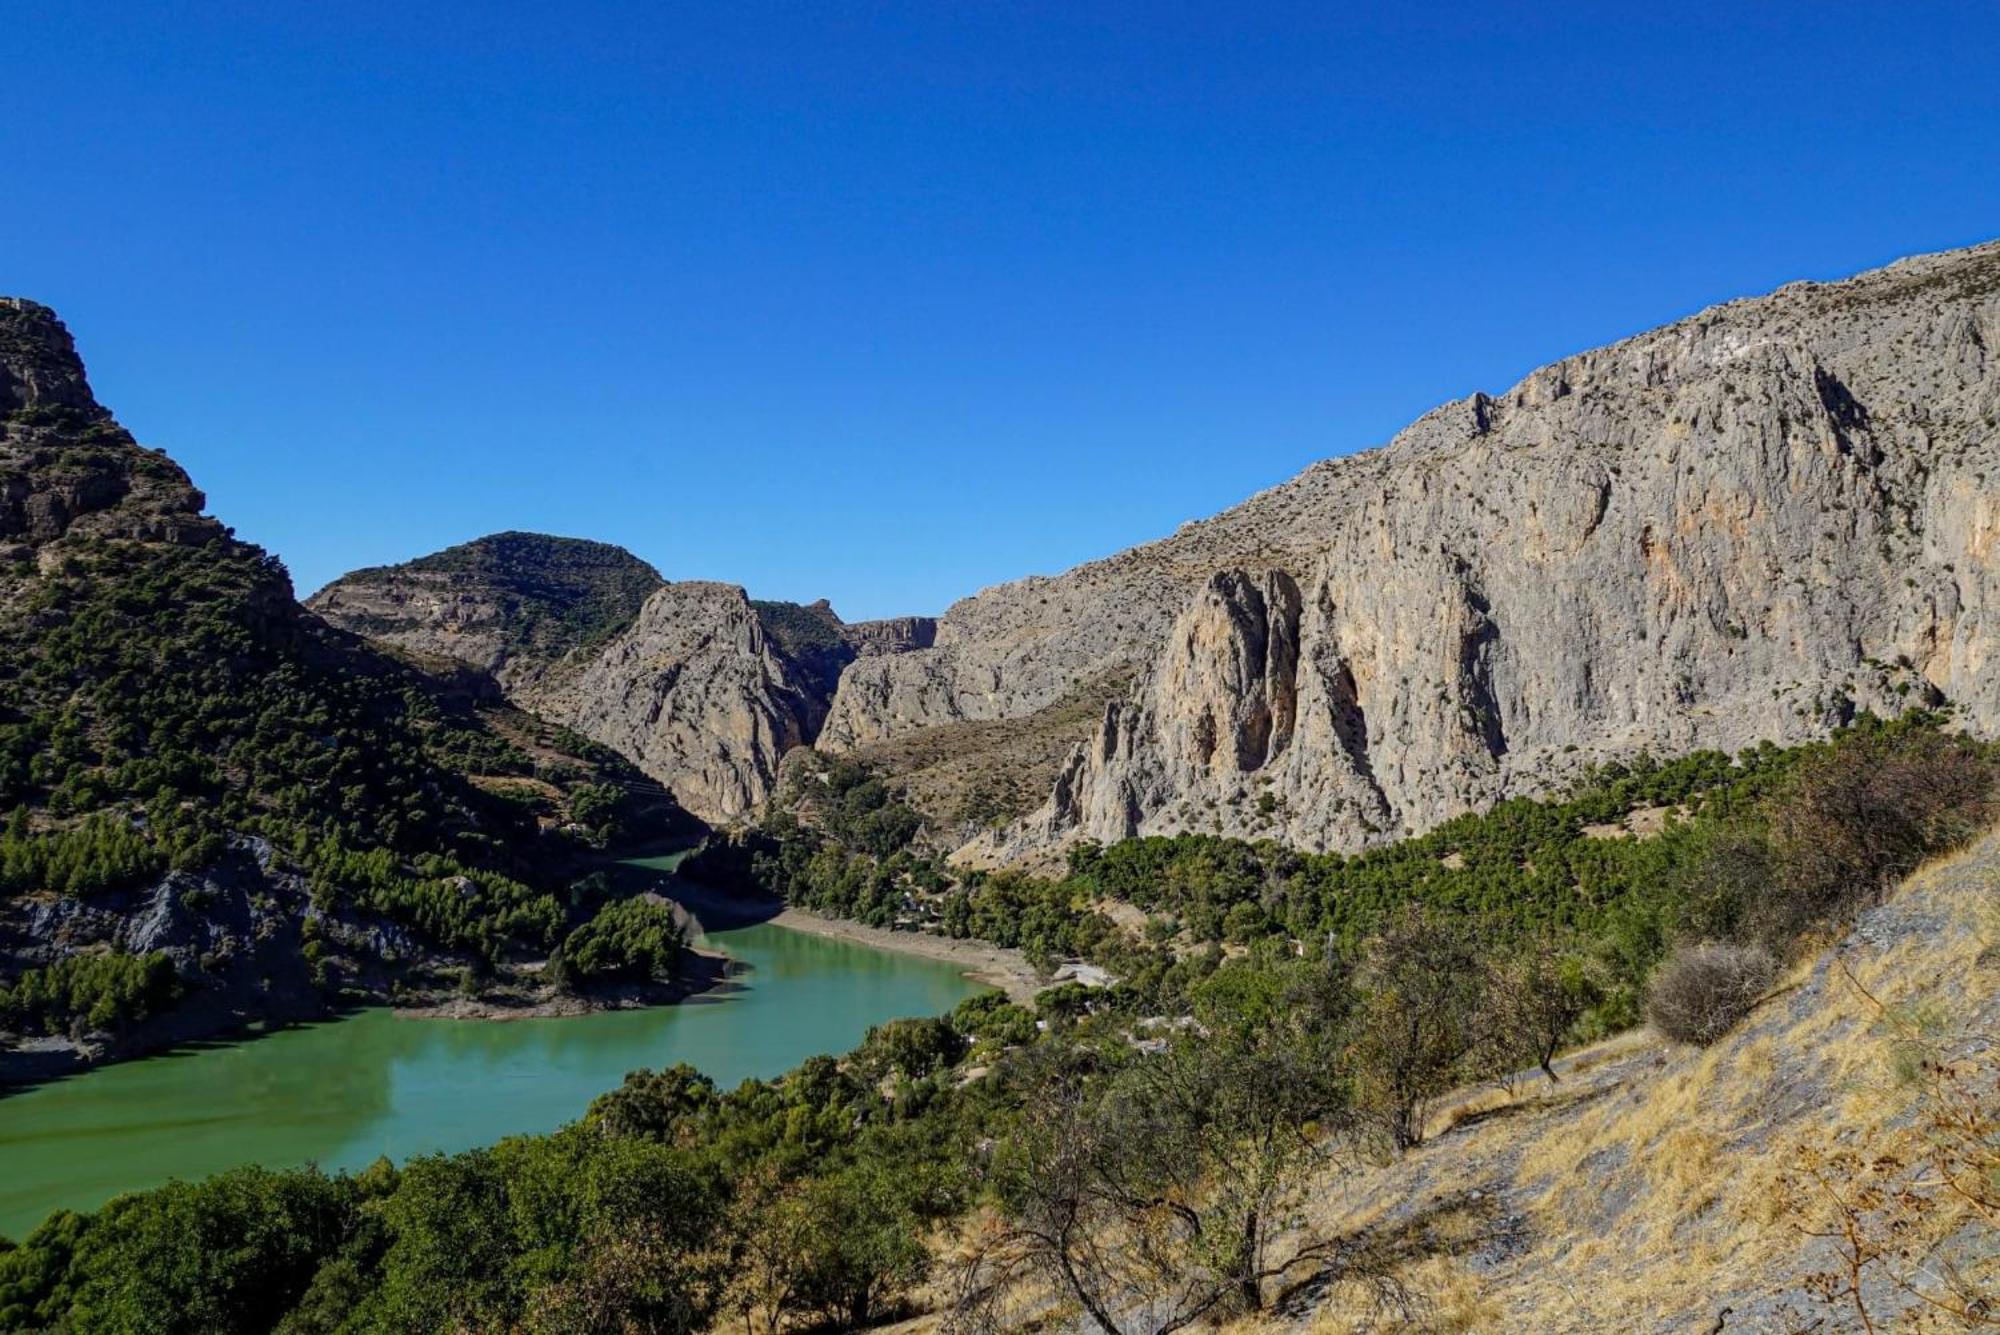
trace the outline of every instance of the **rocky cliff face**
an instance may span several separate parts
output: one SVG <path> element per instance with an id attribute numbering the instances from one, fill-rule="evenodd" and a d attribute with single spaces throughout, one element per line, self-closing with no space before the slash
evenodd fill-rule
<path id="1" fill-rule="evenodd" d="M 570 654 L 515 690 L 518 703 L 623 753 L 671 790 L 684 807 L 711 822 L 732 823 L 751 815 L 775 790 L 780 762 L 787 751 L 814 743 L 842 669 L 859 658 L 898 653 L 928 643 L 932 623 L 923 618 L 846 626 L 823 602 L 808 608 L 750 600 L 740 586 L 700 581 L 667 583 L 647 600 L 632 623 L 596 647 Z"/>
<path id="2" fill-rule="evenodd" d="M 329 619 L 409 647 L 445 653 L 497 673 L 513 697 L 637 758 L 701 815 L 734 820 L 762 803 L 789 746 L 858 754 L 898 772 L 947 838 L 984 830 L 965 856 L 1001 860 L 1042 857 L 1071 839 L 1191 829 L 1280 837 L 1312 848 L 1359 847 L 1514 793 L 1541 790 L 1603 758 L 1806 737 L 1861 709 L 1950 701 L 1975 728 L 2000 728 L 1995 649 L 2000 245 L 1913 260 L 1837 284 L 1797 284 L 1544 368 L 1498 398 L 1480 394 L 1433 411 L 1378 450 L 1323 463 L 1223 514 L 1111 559 L 985 591 L 940 618 L 845 627 L 828 607 L 752 602 L 725 585 L 660 586 L 613 631 L 517 647 L 521 614 L 450 573 L 429 572 L 397 608 L 383 608 L 354 576 L 312 600 Z"/>
<path id="3" fill-rule="evenodd" d="M 1029 858 L 1072 839 L 1191 829 L 1276 837 L 1311 848 L 1348 848 L 1435 824 L 1473 806 L 1555 784 L 1592 760 L 1815 735 L 1861 708 L 1892 712 L 1918 702 L 1949 702 L 1980 731 L 2000 723 L 2000 244 L 1904 262 L 1842 283 L 1792 285 L 1539 370 L 1502 396 L 1477 395 L 1429 413 L 1380 450 L 1330 462 L 1174 537 L 1056 577 L 1002 586 L 955 605 L 940 622 L 933 649 L 855 664 L 844 676 L 819 745 L 850 750 L 975 719 L 1027 724 L 1084 681 L 1121 668 L 1137 674 L 1060 768 L 1043 809 L 966 850 L 978 858 Z"/>
<path id="4" fill-rule="evenodd" d="M 49 308 L 26 299 L 0 297 L 0 450 L 0 556 L 26 557 L 35 549 L 64 538 L 127 538 L 195 545 L 221 536 L 221 525 L 202 515 L 205 500 L 183 470 L 159 452 L 142 450 L 93 397 L 69 333 Z"/>
<path id="5" fill-rule="evenodd" d="M 615 546 L 528 534 L 500 534 L 402 565 L 354 572 L 312 596 L 307 605 L 338 626 L 415 653 L 450 657 L 492 675 L 512 701 L 624 754 L 673 792 L 683 806 L 710 822 L 728 823 L 749 815 L 772 793 L 784 752 L 816 740 L 843 669 L 858 659 L 928 647 L 935 623 L 923 617 L 847 625 L 823 601 L 808 605 L 750 600 L 739 586 L 699 581 L 664 583 L 651 568 Z"/>
<path id="6" fill-rule="evenodd" d="M 530 707 L 624 753 L 674 791 L 682 804 L 708 820 L 727 822 L 748 814 L 771 792 L 783 753 L 810 741 L 825 707 L 810 678 L 776 643 L 741 588 L 716 582 L 669 583 L 645 603 L 635 622 L 595 653 L 555 667 L 523 697 Z"/>

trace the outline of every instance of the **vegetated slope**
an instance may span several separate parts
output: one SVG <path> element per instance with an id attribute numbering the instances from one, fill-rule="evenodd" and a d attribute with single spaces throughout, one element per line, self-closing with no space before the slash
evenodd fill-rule
<path id="1" fill-rule="evenodd" d="M 701 818 L 720 824 L 742 818 L 770 796 L 784 753 L 816 739 L 842 670 L 859 657 L 900 652 L 930 644 L 931 620 L 917 617 L 847 625 L 822 601 L 808 605 L 750 599 L 739 586 L 703 581 L 663 582 L 652 568 L 618 547 L 572 539 L 506 532 L 394 566 L 360 570 L 339 579 L 307 599 L 307 605 L 336 625 L 401 649 L 446 656 L 492 675 L 511 700 L 625 754 Z"/>
<path id="2" fill-rule="evenodd" d="M 314 1010 L 345 990 L 365 997 L 433 983 L 440 967 L 488 972 L 521 955 L 545 955 L 591 906 L 550 892 L 570 877 L 580 854 L 630 829 L 671 833 L 686 816 L 614 754 L 509 710 L 466 673 L 442 678 L 386 656 L 300 609 L 281 564 L 202 513 L 203 497 L 170 459 L 142 448 L 94 401 L 67 331 L 44 306 L 0 299 L 0 814 L 0 1027 L 35 1040 L 0 1063 L 14 1075 L 58 1066 L 82 1048 L 124 1050 L 269 1014 Z"/>
<path id="3" fill-rule="evenodd" d="M 400 565 L 355 570 L 307 599 L 305 604 L 336 625 L 404 648 L 459 660 L 508 682 L 577 647 L 598 642 L 630 624 L 645 601 L 663 582 L 655 569 L 621 548 L 598 542 L 511 531 L 483 537 Z"/>
<path id="4" fill-rule="evenodd" d="M 1985 1329 L 1952 1313 L 2000 1289 L 2000 1050 L 2000 832 L 1929 864 L 1834 943 L 1794 968 L 1729 1036 L 1705 1050 L 1670 1044 L 1648 1030 L 1586 1049 L 1557 1063 L 1559 1083 L 1524 1073 L 1513 1090 L 1473 1091 L 1441 1115 L 1436 1137 L 1397 1163 L 1344 1176 L 1319 1195 L 1312 1226 L 1337 1236 L 1370 1233 L 1398 1248 L 1402 1272 L 1438 1329 L 1506 1331 L 1851 1331 L 1875 1329 Z M 1266 1329 L 1357 1330 L 1367 1317 L 1354 1292 L 1309 1295 Z"/>
<path id="5" fill-rule="evenodd" d="M 1536 1248 L 1558 1262 L 1606 1257 L 1585 1321 L 1623 1312 L 1617 1287 L 1647 1263 L 1680 1280 L 1676 1255 L 1607 1254 L 1575 1227 L 1588 1203 L 1635 1225 L 1665 1214 L 1706 1229 L 1716 1222 L 1682 1195 L 1678 1139 L 1650 1158 L 1583 1153 L 1611 1136 L 1655 1134 L 1620 1119 L 1648 1067 L 1602 1097 L 1589 1084 L 1622 1047 L 1557 1062 L 1577 1102 L 1553 1106 L 1515 1185 L 1480 1185 L 1409 1217 L 1388 1212 L 1455 1174 L 1468 1136 L 1536 1126 L 1537 1111 L 1436 1116 L 1468 1081 L 1536 1067 L 1595 1020 L 1617 1024 L 1619 976 L 1643 983 L 1663 948 L 1715 932 L 1763 962 L 1814 955 L 1811 935 L 1882 904 L 1881 889 L 1991 822 L 1995 752 L 1916 719 L 1859 725 L 1832 742 L 1742 758 L 1696 756 L 1612 779 L 1570 804 L 1516 802 L 1380 856 L 1314 858 L 1202 836 L 1134 841 L 1088 859 L 1096 891 L 1149 886 L 1201 918 L 1246 888 L 1264 910 L 1240 952 L 1177 949 L 1148 926 L 1114 987 L 1054 986 L 1024 1008 L 994 994 L 967 999 L 948 1017 L 892 1021 L 852 1052 L 725 1092 L 689 1068 L 634 1072 L 571 1128 L 350 1175 L 248 1169 L 126 1196 L 84 1216 L 61 1211 L 0 1255 L 0 1326 L 40 1329 L 167 1328 L 203 1332 L 311 1331 L 858 1329 L 902 1313 L 950 1312 L 954 1329 L 1161 1331 L 1229 1321 L 1347 1329 L 1355 1298 L 1372 1299 L 1369 1329 L 1540 1328 L 1499 1314 L 1541 1306 L 1476 1284 Z M 1903 1062 L 1943 1095 L 1883 1129 L 1935 1128 L 1972 1212 L 1992 1204 L 1991 1051 L 1957 1043 L 1957 1017 L 1918 1010 L 1910 1039 L 1932 1063 Z M 1873 971 L 1928 970 L 1965 998 L 1990 998 L 1990 948 L 1926 907 L 1912 926 L 1930 946 L 1854 965 L 1878 996 L 1903 997 Z M 903 851 L 914 818 L 874 779 L 833 764 L 814 819 L 846 844 Z M 1969 1287 L 1994 1249 L 1931 1179 L 1902 1238 L 1945 1238 Z M 1046 897 L 1000 873 L 972 913 L 1028 934 L 1080 912 L 1073 886 Z M 1780 1265 L 1727 1277 L 1756 1312 L 1811 1301 L 1811 1275 Z M 1300 940 L 1272 920 L 1284 894 L 1295 926 L 1314 922 L 1313 893 L 1345 880 L 1362 918 Z M 1584 842 L 1664 874 L 1620 876 L 1615 905 Z M 1726 1023 L 1763 1024 L 1787 996 L 1736 993 Z M 830 845 L 821 890 L 872 889 Z M 1808 1022 L 1799 1050 L 1810 1067 L 1843 1041 Z M 1660 800 L 1691 807 L 1705 837 L 1691 845 Z M 1819 1092 L 1767 1087 L 1781 1120 Z M 1783 1230 L 1744 1242 L 1746 1265 L 1798 1234 Z M 1877 947 L 1900 938 L 1870 913 L 1854 938 Z M 1922 1109 L 1971 1109 L 1970 1138 Z M 1853 1182 L 1855 1163 L 1823 1157 L 1823 1176 Z M 1567 895 L 1549 869 L 1567 859 L 1580 877 Z M 1474 1174 L 1498 1173 L 1482 1150 L 1463 1157 Z M 1710 948 L 1668 956 L 1670 978 Z M 1991 879 L 1965 885 L 1990 912 Z"/>
<path id="6" fill-rule="evenodd" d="M 969 852 L 985 860 L 1017 861 L 1077 838 L 1195 830 L 1274 837 L 1304 848 L 1352 848 L 1422 828 L 1502 796 L 1544 790 L 1587 764 L 1649 748 L 1658 754 L 1814 736 L 1860 709 L 1949 700 L 1981 731 L 1999 727 L 2000 450 L 2000 244 L 1904 261 L 1843 282 L 1794 284 L 1538 370 L 1502 396 L 1475 395 L 1425 415 L 1381 449 L 1316 465 L 1291 481 L 1166 539 L 1066 573 L 1004 585 L 955 604 L 939 621 L 934 648 L 849 667 L 818 746 L 891 759 L 927 729 L 974 722 L 1031 728 L 1086 684 L 1125 671 L 1135 684 L 1091 725 L 1072 725 L 1075 745 L 1041 810 Z"/>

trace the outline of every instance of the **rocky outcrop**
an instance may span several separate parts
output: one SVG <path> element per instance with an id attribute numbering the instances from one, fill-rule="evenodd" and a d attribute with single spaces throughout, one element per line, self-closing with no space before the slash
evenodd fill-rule
<path id="1" fill-rule="evenodd" d="M 886 655 L 907 653 L 932 647 L 935 642 L 937 622 L 935 618 L 920 616 L 903 616 L 863 622 L 842 624 L 839 628 L 840 637 L 852 650 L 856 658 L 870 658 Z M 823 599 L 817 606 L 827 607 Z"/>
<path id="2" fill-rule="evenodd" d="M 517 688 L 518 702 L 624 754 L 670 789 L 683 806 L 710 822 L 731 823 L 749 816 L 772 794 L 784 754 L 817 738 L 841 670 L 859 658 L 899 653 L 928 641 L 932 623 L 922 617 L 846 626 L 823 601 L 810 607 L 751 601 L 740 586 L 700 581 L 667 583 L 648 599 L 632 623 L 596 649 L 570 655 Z"/>
<path id="3" fill-rule="evenodd" d="M 26 557 L 34 549 L 74 534 L 80 538 L 131 538 L 191 545 L 221 537 L 222 526 L 201 513 L 206 502 L 185 473 L 162 453 L 141 449 L 94 399 L 70 335 L 50 308 L 19 298 L 0 298 L 0 557 Z"/>
<path id="4" fill-rule="evenodd" d="M 630 624 L 663 581 L 654 567 L 610 543 L 505 531 L 399 565 L 357 570 L 308 597 L 306 605 L 336 625 L 408 651 L 452 659 L 494 676 L 503 686 L 534 679 L 554 660 L 579 647 L 596 643 Z"/>
<path id="5" fill-rule="evenodd" d="M 1510 794 L 1546 790 L 1595 760 L 1811 737 L 1861 710 L 1947 702 L 1976 730 L 2000 730 L 2000 244 L 1904 262 L 1842 283 L 1793 285 L 1537 371 L 1503 396 L 1477 395 L 1427 414 L 1383 449 L 1327 463 L 1175 537 L 1060 576 L 1001 587 L 955 606 L 939 624 L 936 648 L 849 669 L 820 745 L 834 749 L 970 717 L 1029 717 L 1084 674 L 1125 662 L 1139 675 L 1064 765 L 1042 810 L 968 851 L 984 858 L 1024 858 L 1072 839 L 1191 829 L 1276 837 L 1311 848 L 1350 848 L 1425 827 Z"/>
<path id="6" fill-rule="evenodd" d="M 70 334 L 50 308 L 22 298 L 0 297 L 0 416 L 29 411 L 66 410 L 88 421 L 108 420 L 109 414 L 95 402 Z"/>
<path id="7" fill-rule="evenodd" d="M 771 795 L 784 752 L 817 739 L 842 671 L 855 661 L 930 647 L 936 622 L 920 616 L 846 625 L 824 600 L 809 605 L 753 600 L 738 586 L 700 581 L 664 583 L 652 568 L 616 546 L 508 532 L 396 566 L 356 571 L 312 595 L 306 605 L 340 627 L 414 653 L 450 658 L 490 675 L 512 701 L 622 753 L 671 791 L 684 807 L 710 822 L 729 823 L 749 815 Z"/>
<path id="8" fill-rule="evenodd" d="M 724 822 L 744 817 L 771 793 L 782 756 L 793 747 L 809 743 L 823 715 L 824 699 L 777 645 L 740 586 L 692 581 L 667 584 L 647 601 L 635 622 L 594 653 L 554 666 L 521 697 L 529 707 L 623 753 L 671 789 L 683 805 L 705 819 Z"/>

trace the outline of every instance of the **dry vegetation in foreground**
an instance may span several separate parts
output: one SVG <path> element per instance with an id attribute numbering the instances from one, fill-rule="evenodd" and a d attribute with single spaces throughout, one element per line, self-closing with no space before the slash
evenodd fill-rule
<path id="1" fill-rule="evenodd" d="M 1227 1332 L 1704 1332 L 1985 1331 L 2000 1325 L 2000 865 L 2000 830 L 1927 864 L 1888 900 L 1782 977 L 1737 1029 L 1707 1048 L 1672 1043 L 1649 1029 L 1628 1032 L 1556 1059 L 1557 1082 L 1532 1071 L 1440 1102 L 1421 1145 L 1393 1161 L 1333 1167 L 1312 1187 L 1290 1248 L 1336 1238 L 1367 1254 L 1369 1280 L 1304 1289 L 1260 1316 L 1226 1323 Z M 1011 1328 L 1077 1330 L 1060 1294 L 1046 1287 L 1018 1295 Z M 970 1254 L 1001 1222 L 978 1214 L 939 1245 L 947 1261 Z M 936 1313 L 889 1328 L 912 1335 L 944 1328 Z M 945 1310 L 950 1297 L 934 1284 L 918 1303 Z"/>
<path id="2" fill-rule="evenodd" d="M 2000 832 L 1930 864 L 1840 941 L 1796 967 L 1731 1035 L 1707 1049 L 1674 1045 L 1651 1033 L 1621 1036 L 1558 1062 L 1562 1080 L 1471 1092 L 1440 1114 L 1431 1141 L 1395 1164 L 1330 1181 L 1313 1227 L 1332 1235 L 1403 1230 L 1427 1218 L 1437 1244 L 1400 1271 L 1424 1305 L 1406 1323 L 1339 1295 L 1258 1328 L 1317 1331 L 1795 1331 L 2000 1329 L 2000 936 Z"/>

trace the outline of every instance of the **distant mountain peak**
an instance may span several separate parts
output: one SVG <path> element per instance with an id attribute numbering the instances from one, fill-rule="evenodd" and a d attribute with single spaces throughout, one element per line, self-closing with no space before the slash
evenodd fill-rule
<path id="1" fill-rule="evenodd" d="M 673 791 L 686 808 L 709 820 L 728 821 L 748 815 L 770 795 L 784 752 L 815 740 L 843 669 L 859 658 L 928 646 L 935 626 L 928 617 L 847 625 L 824 598 L 807 605 L 750 598 L 739 585 L 703 580 L 664 582 L 652 568 L 615 545 L 506 531 L 396 565 L 356 571 L 314 594 L 307 605 L 340 627 L 413 652 L 450 657 L 491 674 L 512 700 L 622 752 Z"/>

